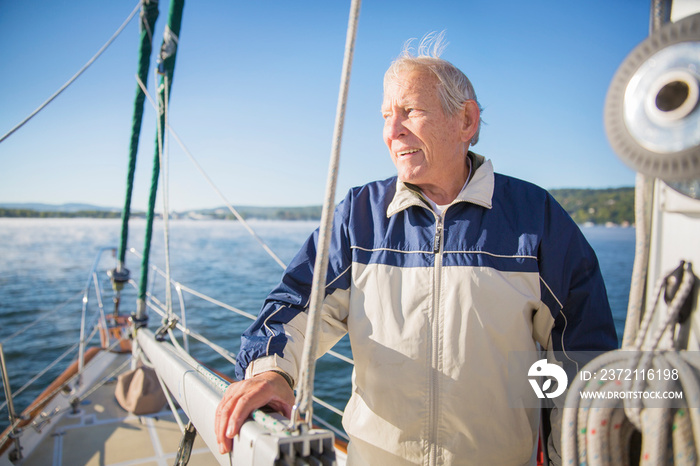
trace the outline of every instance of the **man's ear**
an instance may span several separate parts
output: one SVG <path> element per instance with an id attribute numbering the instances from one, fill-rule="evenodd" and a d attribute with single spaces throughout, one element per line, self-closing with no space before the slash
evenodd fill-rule
<path id="1" fill-rule="evenodd" d="M 462 142 L 470 142 L 478 130 L 480 121 L 480 110 L 476 100 L 468 100 L 464 102 L 462 133 Z"/>

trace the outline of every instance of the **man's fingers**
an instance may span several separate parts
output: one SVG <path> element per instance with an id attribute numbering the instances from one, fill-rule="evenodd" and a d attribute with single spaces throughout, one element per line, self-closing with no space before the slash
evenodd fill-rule
<path id="1" fill-rule="evenodd" d="M 266 405 L 273 399 L 270 387 L 266 384 L 262 384 L 258 383 L 255 388 L 244 392 L 236 397 L 236 401 L 229 418 L 228 427 L 226 431 L 226 438 L 234 438 L 239 432 L 240 428 L 253 411 Z"/>
<path id="2" fill-rule="evenodd" d="M 293 392 L 283 377 L 275 372 L 266 372 L 250 379 L 232 383 L 226 390 L 222 399 L 217 407 L 215 415 L 215 431 L 219 449 L 222 454 L 232 450 L 232 440 L 239 432 L 242 425 L 254 410 L 269 404 L 287 416 L 291 415 L 291 407 L 294 402 L 294 396 Z"/>
<path id="3" fill-rule="evenodd" d="M 226 432 L 230 417 L 237 399 L 237 383 L 233 382 L 226 390 L 224 396 L 217 407 L 215 418 L 215 430 L 217 441 L 221 453 L 225 453 L 231 450 L 232 444 L 231 438 L 227 438 Z"/>

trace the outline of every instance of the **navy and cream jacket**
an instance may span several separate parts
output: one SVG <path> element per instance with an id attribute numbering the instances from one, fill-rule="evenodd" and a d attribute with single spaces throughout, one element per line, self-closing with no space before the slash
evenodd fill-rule
<path id="1" fill-rule="evenodd" d="M 596 256 L 575 223 L 548 192 L 529 183 L 493 172 L 492 163 L 472 153 L 472 177 L 458 197 L 438 217 L 417 189 L 393 177 L 352 189 L 337 207 L 333 225 L 319 345 L 319 357 L 348 332 L 354 360 L 352 396 L 346 408 L 343 424 L 350 437 L 348 464 L 529 464 L 538 437 L 539 410 L 512 405 L 513 380 L 508 376 L 508 358 L 512 352 L 537 350 L 537 346 L 554 351 L 609 350 L 618 345 L 605 289 Z M 314 233 L 289 265 L 279 285 L 270 293 L 256 322 L 244 333 L 236 370 L 239 378 L 279 369 L 298 381 L 318 232 Z M 522 380 L 523 390 L 532 391 L 526 380 Z"/>

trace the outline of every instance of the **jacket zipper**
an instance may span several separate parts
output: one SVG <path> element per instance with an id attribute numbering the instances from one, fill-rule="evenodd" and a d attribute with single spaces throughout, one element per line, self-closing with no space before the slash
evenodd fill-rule
<path id="1" fill-rule="evenodd" d="M 439 319 L 440 311 L 440 298 L 441 280 L 443 237 L 443 216 L 437 216 L 433 253 L 435 254 L 434 273 L 433 307 L 431 357 L 430 389 L 429 396 L 429 446 L 428 465 L 433 466 L 437 464 L 437 438 L 438 428 L 437 424 L 439 405 L 439 392 L 437 371 L 439 367 L 440 331 Z"/>
<path id="2" fill-rule="evenodd" d="M 435 237 L 434 238 L 434 246 L 433 250 L 434 254 L 438 255 L 440 252 L 442 232 L 442 217 L 438 217 L 437 220 Z"/>

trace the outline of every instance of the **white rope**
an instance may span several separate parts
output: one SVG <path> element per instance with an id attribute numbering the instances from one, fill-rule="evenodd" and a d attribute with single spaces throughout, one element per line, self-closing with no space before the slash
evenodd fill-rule
<path id="1" fill-rule="evenodd" d="M 268 254 L 283 270 L 286 269 L 286 265 L 257 234 L 248 223 L 233 206 L 218 188 L 184 144 L 175 131 L 169 124 L 167 127 L 178 144 L 195 166 L 205 180 L 223 201 L 229 210 L 246 229 Z M 145 86 L 141 81 L 137 75 L 136 78 L 137 82 L 153 107 L 157 109 L 155 102 L 148 92 Z"/>
<path id="2" fill-rule="evenodd" d="M 690 296 L 695 279 L 690 263 L 684 263 L 681 284 L 668 306 L 660 323 L 652 330 L 651 321 L 659 306 L 667 280 L 661 278 L 656 288 L 654 305 L 647 309 L 636 336 L 628 336 L 628 340 L 634 338 L 634 346 L 606 353 L 590 362 L 583 370 L 593 374 L 612 373 L 620 370 L 634 374 L 629 380 L 585 380 L 581 377 L 576 377 L 570 387 L 562 418 L 562 464 L 616 465 L 627 464 L 632 434 L 637 429 L 642 435 L 641 465 L 669 464 L 698 464 L 700 440 L 700 361 L 695 354 L 675 351 L 673 339 L 663 337 L 675 327 L 681 308 Z M 631 393 L 652 392 L 681 392 L 683 398 L 670 401 L 664 400 L 643 403 L 642 397 L 606 398 L 584 397 L 580 394 L 585 392 L 589 394 L 622 391 Z M 649 374 L 649 370 L 655 373 L 676 373 L 676 378 L 656 377 L 652 380 L 637 374 Z"/>
<path id="3" fill-rule="evenodd" d="M 651 220 L 651 214 L 650 210 L 653 187 L 653 181 L 641 174 L 637 174 L 635 193 L 635 217 L 636 221 L 635 242 L 635 256 L 632 273 L 628 307 L 622 343 L 622 347 L 628 347 L 632 345 L 635 337 L 638 333 L 640 324 L 642 304 L 645 295 L 650 238 Z"/>
<path id="4" fill-rule="evenodd" d="M 298 429 L 301 425 L 301 416 L 304 415 L 304 421 L 310 429 L 312 417 L 313 384 L 315 372 L 315 362 L 322 303 L 325 296 L 326 276 L 328 264 L 328 258 L 338 169 L 339 165 L 341 144 L 354 50 L 361 0 L 352 0 L 347 30 L 343 67 L 337 107 L 335 124 L 325 197 L 318 240 L 316 261 L 314 267 L 310 304 L 305 340 L 301 363 L 300 376 L 296 400 L 293 410 L 292 422 L 293 428 Z"/>
<path id="5" fill-rule="evenodd" d="M 83 67 L 59 89 L 20 123 L 13 128 L 0 139 L 0 143 L 6 139 L 25 124 L 48 105 L 50 103 L 78 78 L 95 61 L 112 43 L 116 39 L 138 12 L 141 7 L 141 2 L 139 1 L 135 8 L 113 35 Z"/>

